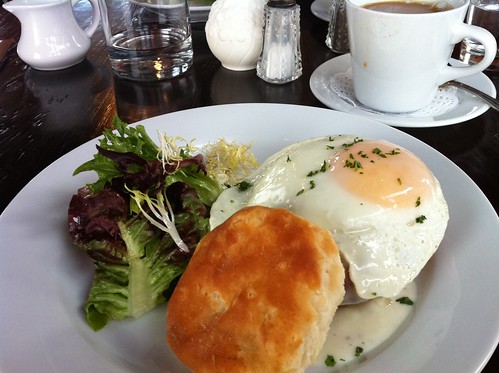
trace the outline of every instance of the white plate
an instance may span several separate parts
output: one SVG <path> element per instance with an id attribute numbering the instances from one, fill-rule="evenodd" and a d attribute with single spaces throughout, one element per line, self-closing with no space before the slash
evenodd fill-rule
<path id="1" fill-rule="evenodd" d="M 457 89 L 456 94 L 459 101 L 458 105 L 441 115 L 435 116 L 420 116 L 416 117 L 402 114 L 393 114 L 389 113 L 373 112 L 366 110 L 361 107 L 355 106 L 343 99 L 335 92 L 330 88 L 330 80 L 333 75 L 337 73 L 342 73 L 348 70 L 351 66 L 350 54 L 345 54 L 327 61 L 318 67 L 312 74 L 310 80 L 310 88 L 317 99 L 330 108 L 370 118 L 391 125 L 399 127 L 435 127 L 449 125 L 473 119 L 488 110 L 489 106 L 476 96 L 461 89 Z M 480 73 L 458 80 L 476 88 L 496 98 L 496 90 L 494 84 L 484 73 Z M 457 65 L 461 64 L 458 60 L 450 59 L 451 65 Z"/>
<path id="2" fill-rule="evenodd" d="M 329 22 L 331 18 L 331 14 L 330 7 L 331 9 L 332 0 L 316 0 L 312 2 L 311 6 L 311 10 L 314 15 L 320 19 Z"/>
<path id="3" fill-rule="evenodd" d="M 499 272 L 496 267 L 499 262 L 499 220 L 492 206 L 471 179 L 449 160 L 424 143 L 394 128 L 363 118 L 329 110 L 303 106 L 270 104 L 239 104 L 215 106 L 177 112 L 141 121 L 154 139 L 158 129 L 172 136 L 182 136 L 187 139 L 196 138 L 196 144 L 201 145 L 221 137 L 245 143 L 253 142 L 253 149 L 260 161 L 284 146 L 309 137 L 347 133 L 389 140 L 416 153 L 425 161 L 440 180 L 449 204 L 450 222 L 443 244 L 419 277 L 420 293 L 412 320 L 394 342 L 356 368 L 355 372 L 475 372 L 480 370 L 493 352 L 499 338 Z M 91 172 L 72 177 L 72 172 L 79 165 L 93 156 L 97 140 L 92 140 L 59 159 L 34 178 L 15 198 L 0 217 L 0 370 L 4 373 L 31 372 L 188 372 L 175 359 L 165 343 L 165 305 L 138 319 L 112 323 L 98 333 L 93 332 L 85 322 L 82 307 L 92 276 L 92 268 L 86 257 L 70 244 L 66 226 L 66 213 L 69 201 L 78 188 L 95 179 Z M 332 372 L 329 368 L 313 368 L 306 372 Z"/>

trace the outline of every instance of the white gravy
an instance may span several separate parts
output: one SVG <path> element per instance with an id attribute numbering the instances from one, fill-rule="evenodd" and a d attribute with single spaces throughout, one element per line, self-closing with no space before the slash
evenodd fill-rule
<path id="1" fill-rule="evenodd" d="M 403 297 L 408 297 L 415 303 L 417 295 L 417 288 L 413 281 L 394 299 L 376 298 L 360 304 L 339 307 L 335 315 L 326 341 L 316 361 L 314 366 L 325 366 L 325 361 L 329 355 L 333 357 L 336 363 L 335 367 L 339 367 L 352 364 L 365 359 L 368 354 L 388 340 L 410 316 L 415 306 L 403 304 L 394 300 Z"/>

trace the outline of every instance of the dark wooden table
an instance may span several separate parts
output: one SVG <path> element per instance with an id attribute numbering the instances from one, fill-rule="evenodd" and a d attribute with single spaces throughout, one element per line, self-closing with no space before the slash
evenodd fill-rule
<path id="1" fill-rule="evenodd" d="M 229 103 L 256 102 L 288 103 L 324 107 L 313 95 L 309 87 L 310 74 L 322 63 L 336 56 L 324 44 L 328 24 L 312 15 L 309 1 L 298 1 L 301 5 L 301 23 L 303 63 L 303 76 L 295 82 L 282 86 L 269 85 L 256 77 L 255 71 L 235 72 L 224 69 L 211 53 L 206 42 L 203 23 L 193 24 L 194 64 L 189 73 L 181 78 L 155 83 L 139 83 L 120 80 L 113 77 L 108 60 L 102 29 L 98 29 L 92 38 L 92 46 L 85 61 L 69 69 L 52 72 L 42 72 L 31 69 L 19 59 L 14 47 L 0 66 L 0 213 L 32 178 L 52 162 L 81 144 L 99 135 L 105 127 L 110 127 L 112 119 L 117 112 L 124 121 L 133 122 L 156 115 L 189 108 Z M 498 211 L 499 207 L 499 113 L 489 110 L 477 118 L 464 123 L 443 127 L 419 129 L 401 128 L 406 132 L 424 141 L 451 159 L 475 181 Z M 17 43 L 20 35 L 20 24 L 14 16 L 0 8 L 0 39 L 12 39 Z M 82 25 L 88 24 L 91 12 L 87 2 L 77 4 L 77 17 Z M 499 352 L 497 351 L 482 372 L 499 372 Z M 489 74 L 495 85 L 499 90 L 499 74 Z"/>

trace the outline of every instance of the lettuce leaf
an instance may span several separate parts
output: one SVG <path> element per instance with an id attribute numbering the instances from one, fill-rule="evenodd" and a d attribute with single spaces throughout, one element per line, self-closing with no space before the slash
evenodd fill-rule
<path id="1" fill-rule="evenodd" d="M 103 134 L 103 138 L 99 141 L 98 152 L 94 155 L 93 159 L 86 162 L 78 167 L 73 174 L 74 175 L 87 171 L 95 171 L 98 176 L 98 181 L 88 186 L 95 192 L 101 191 L 105 185 L 111 183 L 113 179 L 118 178 L 126 173 L 131 174 L 135 174 L 142 171 L 151 172 L 151 164 L 156 166 L 156 172 L 160 172 L 159 166 L 160 162 L 157 159 L 159 148 L 146 132 L 144 126 L 129 127 L 116 116 L 113 120 L 113 126 L 117 131 L 105 130 Z M 115 153 L 115 158 L 110 156 Z M 150 169 L 146 169 L 149 164 Z"/>
<path id="2" fill-rule="evenodd" d="M 126 222 L 119 223 L 120 231 L 127 248 L 127 252 L 121 264 L 108 263 L 101 261 L 95 262 L 95 276 L 85 305 L 85 309 L 88 323 L 96 331 L 101 329 L 111 320 L 120 320 L 129 316 L 138 317 L 166 301 L 165 292 L 175 278 L 182 274 L 186 266 L 186 262 L 175 263 L 170 261 L 173 254 L 171 242 L 167 242 L 157 231 L 151 228 L 148 222 L 138 218 L 133 218 Z M 84 248 L 88 250 L 93 250 L 94 244 L 98 244 L 98 250 L 103 250 L 99 243 L 92 241 Z"/>

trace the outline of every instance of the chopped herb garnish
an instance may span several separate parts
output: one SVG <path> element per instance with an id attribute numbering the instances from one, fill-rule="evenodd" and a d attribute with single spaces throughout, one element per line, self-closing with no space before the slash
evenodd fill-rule
<path id="1" fill-rule="evenodd" d="M 415 204 L 415 207 L 419 207 L 421 203 L 421 198 L 419 197 L 418 196 Z"/>
<path id="2" fill-rule="evenodd" d="M 376 292 L 372 292 L 371 295 L 373 296 L 377 296 L 377 293 Z"/>
<path id="3" fill-rule="evenodd" d="M 379 148 L 374 148 L 372 152 L 373 153 L 383 158 L 386 158 L 386 155 L 396 155 L 400 154 L 400 149 L 398 148 L 392 149 L 391 151 L 383 153 Z"/>
<path id="4" fill-rule="evenodd" d="M 372 154 L 373 153 L 383 158 L 386 158 L 386 156 L 379 148 L 375 148 L 372 150 Z"/>
<path id="5" fill-rule="evenodd" d="M 423 215 L 419 215 L 421 216 L 416 217 L 415 222 L 416 220 L 416 223 L 422 224 L 427 218 Z"/>
<path id="6" fill-rule="evenodd" d="M 357 346 L 355 350 L 355 356 L 358 357 L 363 353 L 364 349 L 362 347 L 358 346 Z"/>
<path id="7" fill-rule="evenodd" d="M 320 172 L 325 173 L 327 169 L 327 163 L 324 159 L 324 161 L 320 168 L 317 170 L 310 171 L 307 175 L 307 177 L 311 177 L 319 173 Z"/>
<path id="8" fill-rule="evenodd" d="M 369 155 L 365 154 L 361 149 L 357 154 L 363 158 L 368 158 L 368 156 Z"/>
<path id="9" fill-rule="evenodd" d="M 405 296 L 406 297 L 403 297 L 396 299 L 396 301 L 402 304 L 409 305 L 413 305 L 414 303 L 410 298 Z"/>
<path id="10" fill-rule="evenodd" d="M 315 184 L 314 180 L 310 180 L 310 189 L 314 189 L 315 188 Z"/>
<path id="11" fill-rule="evenodd" d="M 355 137 L 357 138 L 354 138 L 353 142 L 347 144 L 347 143 L 342 144 L 342 147 L 345 149 L 347 149 L 356 144 L 357 143 L 365 141 L 361 138 Z"/>
<path id="12" fill-rule="evenodd" d="M 344 167 L 351 168 L 355 170 L 356 171 L 363 168 L 361 163 L 359 161 L 355 160 L 351 161 L 347 160 L 345 160 L 345 164 Z"/>
<path id="13" fill-rule="evenodd" d="M 327 145 L 326 148 L 332 150 L 336 149 L 335 148 L 334 146 Z"/>
<path id="14" fill-rule="evenodd" d="M 331 367 L 331 366 L 335 366 L 336 364 L 336 360 L 335 362 L 334 356 L 330 355 L 327 355 L 326 359 L 325 360 L 325 365 Z"/>
<path id="15" fill-rule="evenodd" d="M 292 161 L 291 160 L 288 154 L 286 162 L 288 163 Z"/>
<path id="16" fill-rule="evenodd" d="M 238 188 L 238 190 L 242 192 L 247 190 L 254 185 L 246 181 L 243 181 L 237 184 Z"/>
<path id="17" fill-rule="evenodd" d="M 397 155 L 401 153 L 399 148 L 396 148 L 392 150 L 389 152 L 384 154 L 393 155 Z"/>
<path id="18" fill-rule="evenodd" d="M 399 185 L 402 185 L 402 181 L 401 178 L 397 178 L 397 181 Z"/>
<path id="19" fill-rule="evenodd" d="M 297 192 L 296 196 L 299 196 L 304 193 L 305 190 L 303 189 L 301 190 L 298 192 Z"/>

